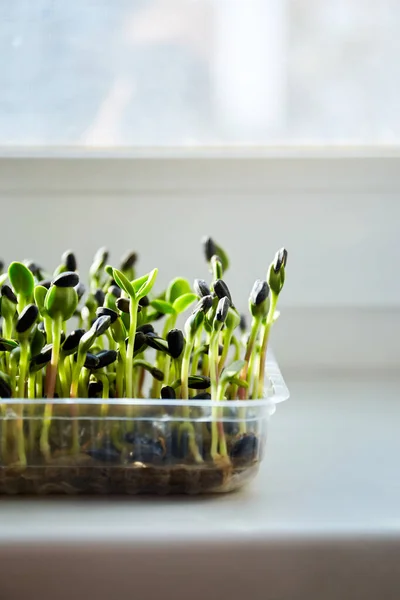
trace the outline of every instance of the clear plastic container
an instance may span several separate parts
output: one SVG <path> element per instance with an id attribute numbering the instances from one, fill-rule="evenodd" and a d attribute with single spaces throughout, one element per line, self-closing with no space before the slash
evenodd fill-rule
<path id="1" fill-rule="evenodd" d="M 190 400 L 184 403 L 179 400 L 123 399 L 108 400 L 105 405 L 99 399 L 54 399 L 50 403 L 51 417 L 48 421 L 48 435 L 44 437 L 46 400 L 1 400 L 0 431 L 0 494 L 73 494 L 195 494 L 233 491 L 254 478 L 265 453 L 269 420 L 276 408 L 276 404 L 288 398 L 289 393 L 274 358 L 270 353 L 267 362 L 267 371 L 270 383 L 263 400 L 229 401 Z M 212 427 L 218 431 L 218 440 L 225 440 L 227 451 L 211 456 Z M 47 451 L 43 444 L 43 439 L 48 441 Z"/>

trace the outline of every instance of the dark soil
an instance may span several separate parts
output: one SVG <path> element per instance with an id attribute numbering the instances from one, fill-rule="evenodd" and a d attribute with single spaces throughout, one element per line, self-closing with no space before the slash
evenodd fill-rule
<path id="1" fill-rule="evenodd" d="M 72 495 L 122 495 L 155 494 L 161 495 L 172 494 L 201 494 L 231 491 L 240 487 L 255 476 L 258 469 L 258 461 L 249 462 L 245 465 L 228 462 L 222 464 L 187 465 L 183 464 L 167 465 L 148 465 L 138 462 L 126 465 L 112 465 L 108 462 L 103 464 L 84 453 L 76 457 L 64 456 L 53 458 L 51 462 L 42 466 L 28 466 L 23 469 L 16 467 L 0 467 L 0 495 L 47 495 L 51 494 Z"/>

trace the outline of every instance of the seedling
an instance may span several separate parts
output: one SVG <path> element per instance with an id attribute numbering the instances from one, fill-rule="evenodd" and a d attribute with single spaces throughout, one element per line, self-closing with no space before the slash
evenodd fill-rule
<path id="1" fill-rule="evenodd" d="M 211 277 L 195 279 L 192 286 L 185 278 L 175 277 L 163 291 L 154 292 L 158 269 L 137 277 L 137 254 L 128 252 L 116 268 L 108 264 L 109 252 L 103 248 L 96 252 L 86 286 L 78 274 L 77 258 L 71 250 L 64 252 L 52 278 L 34 262 L 13 262 L 6 271 L 0 266 L 0 396 L 5 402 L 1 405 L 0 430 L 1 467 L 13 469 L 18 473 L 35 465 L 54 465 L 67 491 L 76 484 L 64 480 L 61 467 L 65 462 L 84 467 L 114 465 L 137 469 L 151 465 L 158 468 L 189 468 L 195 463 L 200 477 L 206 476 L 201 469 L 223 469 L 223 474 L 256 461 L 260 445 L 259 433 L 247 418 L 249 402 L 262 398 L 268 380 L 265 365 L 271 329 L 278 316 L 277 305 L 285 280 L 288 252 L 283 248 L 276 253 L 265 278 L 256 281 L 249 295 L 250 331 L 246 327 L 247 316 L 239 313 L 226 276 L 229 265 L 227 253 L 209 236 L 203 241 L 204 252 Z M 230 423 L 229 401 L 247 401 L 244 409 L 236 410 L 236 422 Z M 94 486 L 98 485 L 103 472 L 94 470 Z M 47 469 L 42 469 L 35 477 L 44 478 Z M 13 406 L 8 398 L 19 399 Z M 81 404 L 86 397 L 89 405 Z"/>

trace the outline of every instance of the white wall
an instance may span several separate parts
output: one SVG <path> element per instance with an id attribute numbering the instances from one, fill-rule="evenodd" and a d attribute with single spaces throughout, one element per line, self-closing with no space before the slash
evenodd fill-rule
<path id="1" fill-rule="evenodd" d="M 391 308 L 386 317 L 398 328 L 400 305 L 400 226 L 399 173 L 396 161 L 358 163 L 323 162 L 273 161 L 267 159 L 256 166 L 235 161 L 128 161 L 124 165 L 102 161 L 69 161 L 0 161 L 0 193 L 2 229 L 0 255 L 7 260 L 31 258 L 53 269 L 64 248 L 73 248 L 78 255 L 82 271 L 86 271 L 95 250 L 103 244 L 110 248 L 114 265 L 125 250 L 132 248 L 140 253 L 139 271 L 144 272 L 157 265 L 160 270 L 159 285 L 178 274 L 191 278 L 208 276 L 199 241 L 203 234 L 211 234 L 227 249 L 232 260 L 232 267 L 226 275 L 237 306 L 246 310 L 248 294 L 254 279 L 263 277 L 276 249 L 283 245 L 289 249 L 287 284 L 282 295 L 281 307 L 289 314 L 276 328 L 278 352 L 290 357 L 290 364 L 301 364 L 304 358 L 298 338 L 294 351 L 285 351 L 294 334 L 312 338 L 311 349 L 321 366 L 331 365 L 333 353 L 346 363 L 353 355 L 351 340 L 363 338 L 360 364 L 376 363 L 376 341 L 366 334 L 371 310 L 377 312 Z M 384 364 L 398 364 L 399 352 L 393 353 L 394 338 L 388 347 L 382 339 L 379 354 Z M 327 343 L 332 329 L 338 331 L 346 349 L 343 354 L 337 342 Z M 333 322 L 331 316 L 326 321 L 324 310 L 336 310 Z M 387 327 L 385 337 L 400 330 Z M 323 335 L 324 325 L 329 321 L 329 330 Z"/>

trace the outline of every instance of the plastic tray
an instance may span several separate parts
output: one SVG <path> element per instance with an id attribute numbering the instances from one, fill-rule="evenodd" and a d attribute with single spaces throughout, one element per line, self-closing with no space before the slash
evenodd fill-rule
<path id="1" fill-rule="evenodd" d="M 45 457 L 40 444 L 46 400 L 1 400 L 0 433 L 0 494 L 154 494 L 184 493 L 189 494 L 224 492 L 235 490 L 254 478 L 265 453 L 268 423 L 278 404 L 290 396 L 274 357 L 270 353 L 267 360 L 267 371 L 270 383 L 263 400 L 231 401 L 188 400 L 116 399 L 103 404 L 99 399 L 55 399 L 51 401 L 51 423 L 49 427 L 49 453 Z M 211 429 L 217 427 L 220 436 L 222 431 L 226 441 L 227 453 L 211 458 Z M 18 462 L 17 432 L 19 427 L 23 430 L 26 464 Z M 195 461 L 193 447 L 198 455 Z"/>

